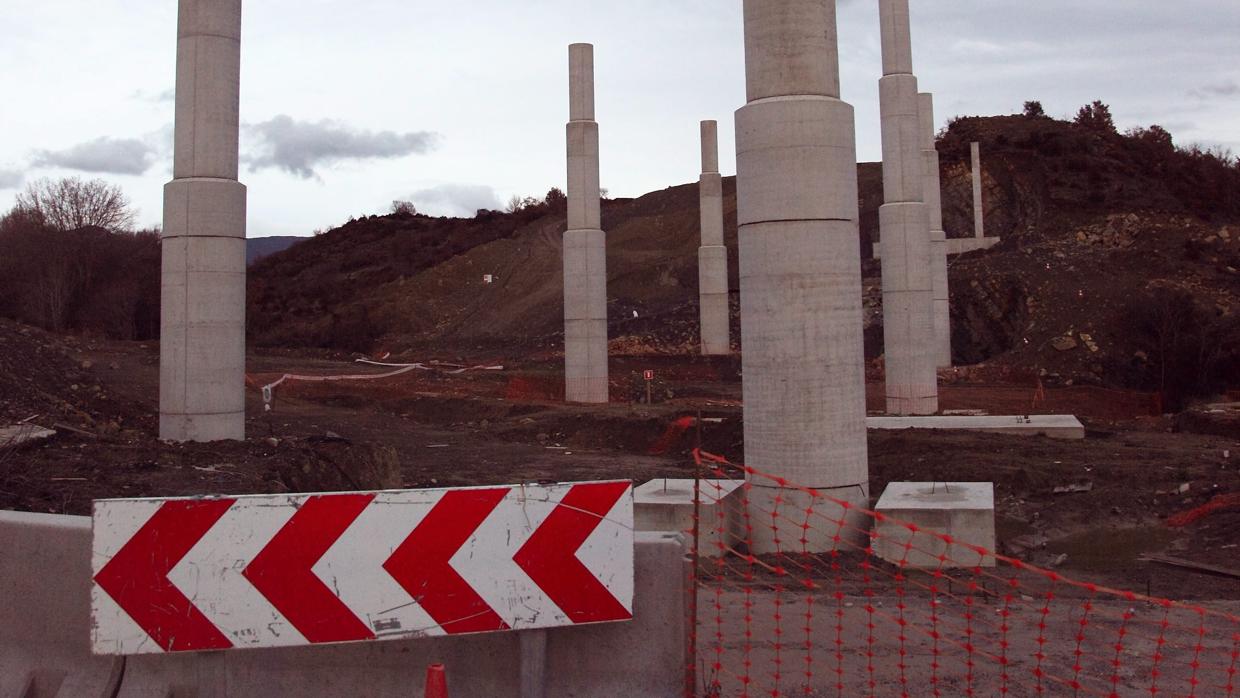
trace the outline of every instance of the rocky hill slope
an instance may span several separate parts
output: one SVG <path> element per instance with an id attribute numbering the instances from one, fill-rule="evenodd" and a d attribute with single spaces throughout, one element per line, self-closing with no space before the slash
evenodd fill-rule
<path id="1" fill-rule="evenodd" d="M 1240 348 L 1240 170 L 1233 160 L 1194 149 L 1177 149 L 1158 127 L 1122 135 L 1112 130 L 1040 117 L 956 118 L 940 137 L 946 226 L 951 237 L 966 237 L 972 230 L 969 142 L 982 142 L 988 234 L 1004 238 L 999 248 L 951 260 L 955 355 L 959 365 L 985 362 L 1043 375 L 1046 381 L 1082 381 L 1196 394 L 1238 379 Z M 373 216 L 355 221 L 255 263 L 250 272 L 250 334 L 257 344 L 413 354 L 496 352 L 524 355 L 557 350 L 561 321 L 560 237 L 565 225 L 561 199 L 555 198 L 514 214 L 483 212 L 473 219 L 439 219 L 416 215 Z M 697 184 L 685 184 L 631 199 L 603 202 L 603 228 L 608 231 L 609 301 L 613 353 L 692 352 L 696 345 Z M 877 237 L 877 209 L 882 199 L 881 166 L 859 165 L 862 247 L 866 257 Z M 867 355 L 881 355 L 881 283 L 878 263 L 863 261 L 867 309 Z M 725 242 L 731 249 L 731 284 L 737 289 L 735 180 L 725 179 Z"/>

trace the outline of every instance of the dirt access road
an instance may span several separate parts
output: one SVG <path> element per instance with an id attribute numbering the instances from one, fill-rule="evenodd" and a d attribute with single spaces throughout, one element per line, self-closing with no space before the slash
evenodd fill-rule
<path id="1" fill-rule="evenodd" d="M 149 413 L 122 415 L 126 427 L 88 436 L 67 430 L 45 444 L 0 456 L 0 508 L 88 515 L 94 498 L 288 492 L 290 469 L 300 468 L 326 441 L 346 444 L 337 466 L 350 468 L 348 444 L 381 444 L 395 450 L 397 487 L 427 487 L 618 478 L 692 477 L 690 452 L 700 433 L 696 426 L 678 430 L 672 424 L 702 415 L 700 439 L 704 449 L 743 463 L 739 365 L 734 359 L 708 361 L 698 357 L 614 358 L 612 404 L 602 407 L 566 406 L 558 402 L 558 358 L 471 357 L 466 364 L 504 365 L 504 370 L 467 372 L 417 371 L 375 382 L 287 383 L 277 389 L 272 411 L 265 412 L 258 388 L 286 372 L 323 375 L 385 371 L 347 361 L 289 355 L 254 355 L 249 360 L 248 442 L 221 444 L 163 444 L 153 434 L 159 364 L 156 346 L 109 342 L 76 344 L 73 356 L 91 364 L 88 373 L 121 409 Z M 1114 417 L 1132 407 L 1106 395 L 1048 391 L 1041 404 L 1081 414 L 1090 429 L 1087 440 L 1074 442 L 955 432 L 871 432 L 871 490 L 877 494 L 892 480 L 995 481 L 1001 548 L 1038 564 L 1054 564 L 1074 575 L 1157 594 L 1240 597 L 1240 580 L 1201 575 L 1140 562 L 1142 553 L 1157 552 L 1240 568 L 1240 511 L 1222 511 L 1185 528 L 1169 528 L 1164 519 L 1206 503 L 1219 494 L 1240 492 L 1240 438 L 1173 433 L 1168 419 Z M 977 382 L 977 371 L 944 387 L 944 409 L 1004 410 L 1031 402 L 1034 393 L 1028 385 Z M 627 402 L 642 369 L 654 368 L 665 401 L 651 406 Z M 1053 494 L 1057 485 L 1089 483 L 1089 492 Z M 871 385 L 871 403 L 882 390 Z"/>

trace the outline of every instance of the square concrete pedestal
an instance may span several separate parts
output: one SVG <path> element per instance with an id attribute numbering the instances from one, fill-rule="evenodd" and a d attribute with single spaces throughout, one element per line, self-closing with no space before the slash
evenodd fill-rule
<path id="1" fill-rule="evenodd" d="M 994 555 L 981 556 L 969 546 L 978 546 L 993 552 L 996 545 L 994 495 L 993 483 L 950 483 L 894 482 L 888 485 L 875 508 L 876 512 L 895 520 L 877 522 L 878 539 L 874 543 L 876 555 L 895 565 L 906 559 L 908 567 L 927 569 L 969 567 L 995 567 Z M 954 542 L 950 545 L 927 531 L 950 536 Z M 915 524 L 920 530 L 915 533 L 906 528 L 908 523 Z M 912 550 L 905 548 L 911 539 Z M 939 559 L 946 552 L 947 561 Z"/>
<path id="2" fill-rule="evenodd" d="M 655 479 L 637 487 L 634 493 L 635 530 L 640 531 L 669 531 L 685 533 L 687 537 L 691 536 L 694 525 L 694 479 Z M 701 480 L 700 487 L 701 544 L 699 554 L 703 556 L 718 556 L 722 551 L 721 545 L 731 545 L 738 537 L 738 528 L 744 503 L 742 491 L 744 480 Z"/>

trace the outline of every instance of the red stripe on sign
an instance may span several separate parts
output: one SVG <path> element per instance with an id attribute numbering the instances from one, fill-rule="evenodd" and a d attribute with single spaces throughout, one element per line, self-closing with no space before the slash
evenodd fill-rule
<path id="1" fill-rule="evenodd" d="M 620 498 L 628 492 L 630 483 L 620 482 L 575 485 L 558 506 L 515 555 L 514 560 L 565 614 L 574 624 L 631 619 L 632 615 L 592 573 L 576 558 L 576 553 Z"/>
<path id="2" fill-rule="evenodd" d="M 373 633 L 311 569 L 375 498 L 373 494 L 353 495 L 322 495 L 309 498 L 244 570 L 243 575 L 311 644 L 374 639 Z"/>
<path id="3" fill-rule="evenodd" d="M 448 491 L 384 564 L 384 568 L 447 634 L 455 634 L 507 630 L 509 626 L 450 564 L 451 559 L 507 495 L 510 488 Z"/>
<path id="4" fill-rule="evenodd" d="M 210 500 L 166 502 L 94 577 L 95 581 L 165 652 L 230 649 L 234 645 L 166 576 L 224 515 L 235 499 Z"/>

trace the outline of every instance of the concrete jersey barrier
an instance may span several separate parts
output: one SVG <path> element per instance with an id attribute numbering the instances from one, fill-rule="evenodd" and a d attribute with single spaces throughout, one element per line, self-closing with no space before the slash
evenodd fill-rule
<path id="1" fill-rule="evenodd" d="M 110 658 L 90 656 L 90 518 L 0 512 L 0 639 L 0 698 L 82 698 L 253 697 L 419 696 L 428 664 L 445 663 L 452 696 L 521 697 L 523 640 L 521 632 L 317 647 Z M 636 533 L 634 621 L 546 631 L 543 662 L 547 698 L 681 696 L 685 665 L 688 563 L 683 539 L 676 533 Z"/>
<path id="2" fill-rule="evenodd" d="M 0 515 L 0 698 L 111 698 L 119 686 L 124 659 L 91 656 L 89 641 L 90 615 L 90 563 L 91 525 L 90 518 L 3 511 Z"/>

